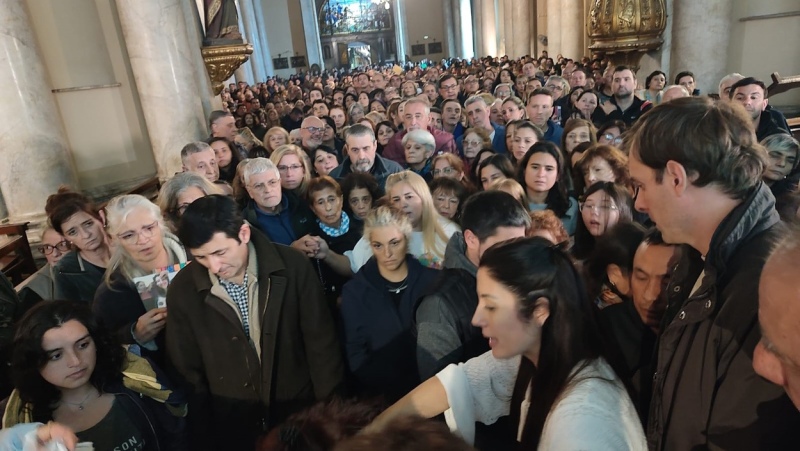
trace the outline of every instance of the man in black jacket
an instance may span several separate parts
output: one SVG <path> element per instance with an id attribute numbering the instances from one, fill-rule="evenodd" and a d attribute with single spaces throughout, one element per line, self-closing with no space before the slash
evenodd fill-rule
<path id="1" fill-rule="evenodd" d="M 630 151 L 629 168 L 634 188 L 636 209 L 649 214 L 667 243 L 682 244 L 681 256 L 667 288 L 668 302 L 658 341 L 647 435 L 650 450 L 724 449 L 728 450 L 793 449 L 797 446 L 800 415 L 780 388 L 757 376 L 752 367 L 753 352 L 761 336 L 757 323 L 758 280 L 779 220 L 771 192 L 761 179 L 766 163 L 766 153 L 757 143 L 751 118 L 737 105 L 697 97 L 675 99 L 642 116 L 626 140 Z"/>
<path id="2" fill-rule="evenodd" d="M 487 191 L 477 193 L 468 199 L 463 207 L 462 218 L 463 233 L 457 232 L 452 236 L 446 248 L 443 270 L 435 283 L 427 290 L 428 294 L 419 300 L 416 310 L 417 358 L 421 380 L 427 379 L 449 364 L 463 362 L 488 350 L 488 344 L 481 334 L 480 329 L 471 325 L 471 320 L 478 302 L 476 287 L 476 275 L 480 257 L 484 251 L 496 243 L 525 235 L 526 230 L 530 225 L 530 218 L 520 203 L 509 194 L 501 191 Z"/>
<path id="3" fill-rule="evenodd" d="M 757 138 L 759 142 L 771 135 L 781 133 L 790 134 L 789 130 L 783 128 L 783 125 L 776 121 L 772 114 L 766 113 L 768 103 L 766 87 L 764 83 L 752 77 L 747 77 L 738 81 L 731 87 L 730 94 L 730 99 L 742 105 L 751 116 L 755 129 Z"/>

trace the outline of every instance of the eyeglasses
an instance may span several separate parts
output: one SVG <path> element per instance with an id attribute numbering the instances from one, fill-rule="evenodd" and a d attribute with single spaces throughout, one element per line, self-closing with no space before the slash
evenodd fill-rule
<path id="1" fill-rule="evenodd" d="M 623 140 L 622 136 L 616 136 L 616 138 L 613 134 L 609 133 L 605 133 L 602 137 L 611 143 L 616 145 L 621 144 Z"/>
<path id="2" fill-rule="evenodd" d="M 482 141 L 464 140 L 463 143 L 464 145 L 473 146 L 478 146 L 482 144 Z"/>
<path id="3" fill-rule="evenodd" d="M 293 172 L 295 171 L 302 170 L 303 166 L 298 164 L 293 164 L 295 165 L 284 166 L 286 165 L 281 165 L 277 166 L 279 172 L 283 173 L 287 173 L 291 171 Z"/>
<path id="4" fill-rule="evenodd" d="M 302 129 L 309 131 L 311 134 L 322 133 L 324 130 L 324 128 L 320 127 L 316 127 L 310 126 L 312 127 L 306 127 Z"/>
<path id="5" fill-rule="evenodd" d="M 617 207 L 614 205 L 603 205 L 585 204 L 585 203 L 580 205 L 580 211 L 590 211 L 599 213 L 603 212 L 604 213 L 617 210 Z"/>
<path id="6" fill-rule="evenodd" d="M 45 244 L 37 248 L 38 251 L 43 254 L 48 255 L 52 254 L 56 249 L 61 253 L 69 251 L 71 247 L 70 243 L 66 240 L 64 240 L 59 242 L 54 245 Z"/>
<path id="7" fill-rule="evenodd" d="M 440 88 L 443 90 L 449 90 L 455 89 L 459 86 L 456 84 L 451 85 L 446 86 L 442 85 Z"/>
<path id="8" fill-rule="evenodd" d="M 552 90 L 563 91 L 564 89 L 562 86 L 558 85 L 552 85 L 548 84 L 547 86 L 546 84 L 546 88 Z"/>
<path id="9" fill-rule="evenodd" d="M 138 231 L 129 231 L 117 236 L 119 239 L 127 244 L 139 244 L 139 237 L 150 238 L 154 235 L 155 231 L 159 227 L 158 220 L 152 223 L 143 227 Z"/>
<path id="10" fill-rule="evenodd" d="M 434 169 L 432 172 L 434 176 L 438 176 L 444 174 L 444 175 L 448 175 L 452 174 L 456 172 L 455 168 L 451 167 L 446 167 L 446 168 L 439 170 L 441 169 Z"/>
<path id="11" fill-rule="evenodd" d="M 278 187 L 281 180 L 277 179 L 273 179 L 263 183 L 258 183 L 254 185 L 247 185 L 252 189 L 258 192 L 265 192 L 268 188 L 272 189 Z"/>

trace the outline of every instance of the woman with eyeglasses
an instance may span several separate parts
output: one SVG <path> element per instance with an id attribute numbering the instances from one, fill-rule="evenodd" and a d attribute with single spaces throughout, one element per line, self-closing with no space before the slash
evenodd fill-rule
<path id="1" fill-rule="evenodd" d="M 474 160 L 480 150 L 486 148 L 492 148 L 492 142 L 490 136 L 486 131 L 487 130 L 477 127 L 467 129 L 464 133 L 464 138 L 462 142 L 464 159 L 471 165 L 474 164 Z"/>
<path id="2" fill-rule="evenodd" d="M 41 245 L 36 249 L 46 257 L 46 264 L 33 275 L 17 287 L 17 294 L 22 302 L 35 302 L 43 299 L 54 300 L 55 288 L 54 267 L 71 249 L 70 243 L 60 234 L 49 225 L 43 232 L 41 240 Z"/>
<path id="3" fill-rule="evenodd" d="M 432 174 L 434 180 L 438 178 L 445 177 L 454 179 L 460 182 L 466 186 L 469 186 L 468 182 L 465 176 L 464 164 L 462 160 L 453 154 L 446 153 L 434 156 L 432 163 Z"/>
<path id="4" fill-rule="evenodd" d="M 188 262 L 187 254 L 177 237 L 167 230 L 159 208 L 142 195 L 122 195 L 111 200 L 106 208 L 109 234 L 116 245 L 113 255 L 103 281 L 96 293 L 92 307 L 94 315 L 116 334 L 123 344 L 138 344 L 146 355 L 153 357 L 157 363 L 163 364 L 164 347 L 163 330 L 166 325 L 167 308 L 157 308 L 147 310 L 134 282 L 135 278 L 156 273 L 165 268 Z"/>
<path id="5" fill-rule="evenodd" d="M 307 159 L 308 157 L 304 150 L 295 145 L 285 145 L 278 148 L 271 154 L 270 159 L 277 168 L 280 175 L 281 187 L 284 192 L 291 192 L 299 198 L 305 198 L 306 189 L 311 178 L 310 168 Z"/>
<path id="6" fill-rule="evenodd" d="M 594 249 L 596 242 L 611 228 L 620 222 L 633 222 L 633 201 L 630 194 L 626 188 L 611 182 L 597 182 L 590 186 L 582 197 L 580 205 L 581 217 L 575 235 L 575 243 L 571 250 L 574 257 L 579 260 L 583 260 L 589 257 Z"/>
<path id="7" fill-rule="evenodd" d="M 622 140 L 622 135 L 627 129 L 625 123 L 619 120 L 614 120 L 604 124 L 597 130 L 597 140 L 598 144 L 609 145 L 619 148 L 621 148 Z"/>
<path id="8" fill-rule="evenodd" d="M 101 283 L 107 266 L 111 257 L 111 249 L 103 226 L 105 221 L 104 214 L 95 207 L 91 200 L 82 194 L 70 191 L 69 188 L 60 188 L 57 193 L 48 197 L 45 208 L 49 222 L 57 232 L 66 238 L 73 245 L 73 251 L 64 256 L 56 265 L 54 269 L 55 293 L 54 298 L 60 300 L 76 300 L 91 302 L 98 287 Z"/>

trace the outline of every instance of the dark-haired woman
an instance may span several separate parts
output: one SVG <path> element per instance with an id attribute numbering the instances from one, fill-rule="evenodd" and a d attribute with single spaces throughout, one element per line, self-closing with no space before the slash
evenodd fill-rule
<path id="1" fill-rule="evenodd" d="M 234 147 L 230 141 L 223 137 L 212 137 L 206 142 L 211 146 L 214 151 L 219 171 L 219 179 L 231 184 L 236 176 L 236 169 L 241 159 L 238 151 L 233 151 Z"/>
<path id="2" fill-rule="evenodd" d="M 50 223 L 56 231 L 72 244 L 74 250 L 63 257 L 54 267 L 55 299 L 91 302 L 94 298 L 95 292 L 102 282 L 104 273 L 111 257 L 111 251 L 104 227 L 105 217 L 85 195 L 71 191 L 67 188 L 61 188 L 57 193 L 48 197 L 45 208 Z"/>
<path id="3" fill-rule="evenodd" d="M 477 170 L 478 184 L 482 190 L 486 190 L 494 183 L 501 180 L 514 177 L 514 169 L 513 165 L 507 156 L 503 154 L 493 154 L 480 163 Z"/>
<path id="4" fill-rule="evenodd" d="M 550 209 L 561 219 L 568 233 L 573 236 L 577 227 L 578 215 L 578 201 L 567 194 L 567 185 L 564 162 L 561 152 L 555 145 L 548 141 L 543 141 L 533 145 L 520 162 L 517 171 L 517 181 L 525 188 L 530 211 Z"/>
<path id="5" fill-rule="evenodd" d="M 584 260 L 592 253 L 595 247 L 595 243 L 601 241 L 607 230 L 621 222 L 633 222 L 633 202 L 627 188 L 611 182 L 597 182 L 590 186 L 582 197 L 582 202 L 580 203 L 581 219 L 578 223 L 572 254 L 577 260 Z"/>
<path id="6" fill-rule="evenodd" d="M 592 304 L 583 291 L 583 284 L 568 255 L 545 239 L 536 237 L 512 240 L 492 247 L 483 254 L 477 274 L 478 307 L 471 321 L 489 340 L 492 351 L 458 365 L 451 365 L 418 387 L 378 417 L 368 429 L 378 430 L 394 418 L 408 413 L 430 418 L 444 412 L 449 425 L 468 441 L 473 441 L 475 422 L 491 424 L 501 417 L 509 414 L 514 429 L 507 437 L 512 444 L 503 449 L 544 450 L 579 449 L 646 450 L 647 446 L 639 418 L 632 402 L 617 373 L 608 362 Z"/>
<path id="7" fill-rule="evenodd" d="M 34 307 L 20 320 L 14 341 L 11 373 L 16 388 L 9 399 L 3 420 L 3 428 L 22 423 L 55 421 L 72 429 L 81 441 L 92 442 L 95 450 L 133 449 L 148 450 L 188 450 L 183 419 L 172 414 L 186 408 L 176 399 L 177 394 L 161 384 L 161 376 L 146 360 L 125 351 L 106 330 L 99 326 L 85 303 L 66 301 L 44 301 Z"/>

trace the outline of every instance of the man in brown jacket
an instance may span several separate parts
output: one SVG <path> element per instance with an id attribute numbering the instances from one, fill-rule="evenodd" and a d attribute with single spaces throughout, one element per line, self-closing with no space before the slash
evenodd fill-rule
<path id="1" fill-rule="evenodd" d="M 230 197 L 215 195 L 199 199 L 187 207 L 177 234 L 195 260 L 178 273 L 169 288 L 167 297 L 168 313 L 166 340 L 168 360 L 175 376 L 190 392 L 188 417 L 193 450 L 252 450 L 257 436 L 283 420 L 290 414 L 330 395 L 339 389 L 343 380 L 343 363 L 330 307 L 326 304 L 321 284 L 308 259 L 293 248 L 274 244 L 244 221 L 234 201 Z"/>
<path id="2" fill-rule="evenodd" d="M 758 285 L 759 277 L 779 222 L 772 194 L 761 178 L 766 162 L 766 153 L 756 140 L 752 122 L 740 106 L 697 97 L 676 99 L 643 115 L 626 140 L 630 151 L 629 168 L 636 195 L 635 208 L 650 215 L 667 243 L 683 244 L 682 256 L 667 287 L 668 305 L 658 342 L 647 433 L 650 450 L 680 450 L 713 449 L 738 450 L 795 449 L 800 441 L 800 415 L 780 388 L 759 377 L 752 368 L 753 353 L 760 336 L 757 320 Z"/>

